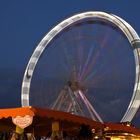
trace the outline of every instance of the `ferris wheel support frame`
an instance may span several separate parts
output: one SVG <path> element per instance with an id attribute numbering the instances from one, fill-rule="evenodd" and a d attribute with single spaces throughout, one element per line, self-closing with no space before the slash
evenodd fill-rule
<path id="1" fill-rule="evenodd" d="M 63 30 L 72 24 L 83 19 L 91 18 L 96 20 L 97 18 L 105 21 L 110 22 L 116 26 L 125 34 L 133 49 L 134 54 L 135 58 L 136 70 L 136 75 L 134 88 L 132 97 L 128 107 L 121 121 L 121 122 L 130 121 L 132 120 L 138 109 L 140 105 L 140 60 L 140 39 L 138 35 L 134 29 L 125 21 L 121 18 L 115 15 L 106 13 L 105 12 L 95 11 L 88 11 L 90 12 L 86 12 L 78 14 L 77 14 L 63 21 L 56 26 L 51 30 L 45 36 L 40 42 L 34 51 L 29 61 L 25 71 L 22 84 L 21 95 L 21 102 L 22 106 L 29 106 L 29 101 L 30 85 L 32 78 L 34 70 L 39 59 L 43 52 L 47 46 L 55 36 L 61 32 Z"/>

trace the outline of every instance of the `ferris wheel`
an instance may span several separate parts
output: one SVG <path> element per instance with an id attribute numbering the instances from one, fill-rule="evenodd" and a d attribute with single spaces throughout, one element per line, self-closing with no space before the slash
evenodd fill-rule
<path id="1" fill-rule="evenodd" d="M 140 46 L 140 38 L 132 27 L 125 21 L 121 18 L 115 15 L 103 12 L 97 11 L 89 11 L 91 12 L 86 12 L 75 15 L 63 21 L 56 26 L 48 33 L 45 36 L 38 45 L 34 51 L 29 61 L 24 74 L 22 85 L 21 98 L 22 106 L 30 106 L 30 96 L 31 84 L 33 77 L 35 73 L 36 67 L 45 51 L 48 56 L 49 61 L 48 62 L 48 67 L 51 67 L 51 69 L 47 71 L 49 76 L 47 78 L 53 77 L 52 79 L 56 78 L 60 80 L 59 82 L 60 85 L 57 91 L 54 90 L 54 84 L 53 80 L 52 80 L 53 86 L 49 89 L 48 87 L 46 92 L 50 93 L 45 97 L 50 98 L 54 96 L 55 100 L 49 101 L 52 103 L 51 108 L 54 109 L 82 115 L 88 112 L 92 119 L 103 122 L 102 118 L 97 112 L 89 100 L 86 96 L 88 92 L 89 87 L 85 83 L 87 82 L 82 82 L 85 76 L 85 81 L 88 81 L 88 79 L 92 79 L 96 73 L 95 66 L 99 69 L 104 66 L 95 64 L 100 54 L 106 43 L 106 37 L 109 41 L 110 47 L 111 45 L 117 35 L 116 32 L 120 34 L 127 40 L 125 44 L 130 45 L 133 53 L 135 64 L 135 81 L 133 87 L 132 95 L 125 113 L 122 117 L 121 122 L 131 121 L 135 115 L 139 107 L 140 103 L 140 90 L 140 81 L 139 83 L 140 73 L 139 62 L 140 52 L 139 48 Z M 103 32 L 99 34 L 100 37 L 105 36 L 103 40 L 99 40 L 96 36 L 97 28 L 91 28 L 92 25 L 98 25 L 99 29 Z M 114 38 L 109 40 L 109 36 L 110 28 L 113 30 Z M 58 52 L 62 45 L 66 56 L 64 59 L 61 50 L 59 55 Z M 57 96 L 51 94 L 51 89 L 58 93 Z M 103 26 L 107 27 L 106 32 L 108 33 L 103 35 L 104 31 Z M 63 73 L 64 66 L 66 70 L 67 68 L 67 73 Z M 81 53 L 75 53 L 75 48 Z M 92 74 L 88 74 L 91 73 L 86 69 L 90 69 L 92 72 Z M 71 65 L 67 66 L 64 64 L 71 63 Z M 94 32 L 96 33 L 93 36 L 90 34 Z M 103 59 L 104 55 L 101 56 L 101 62 Z M 76 46 L 87 46 L 80 48 Z M 64 75 L 65 80 L 61 79 Z M 55 40 L 54 46 L 51 46 Z M 87 30 L 86 26 L 89 26 L 88 30 Z M 83 30 L 81 34 L 81 32 L 81 26 Z M 102 42 L 101 46 L 98 42 Z M 57 48 L 53 51 L 53 47 Z M 46 96 L 42 95 L 42 99 Z M 108 48 L 108 54 L 110 50 L 109 49 L 111 48 Z M 103 54 L 107 51 L 104 50 Z M 56 56 L 55 60 L 52 59 Z M 35 100 L 38 102 L 37 97 Z M 93 60 L 92 57 L 96 57 Z M 69 61 L 67 63 L 67 57 Z M 63 81 L 61 85 L 60 81 Z M 83 110 L 87 110 L 84 113 Z M 89 63 L 91 65 L 88 67 Z M 63 64 L 63 69 L 61 66 Z M 94 46 L 93 48 L 90 46 Z M 39 93 L 41 97 L 41 93 Z M 86 40 L 83 42 L 81 41 Z M 75 38 L 72 37 L 75 36 Z M 58 39 L 63 38 L 64 39 Z M 82 55 L 85 54 L 85 56 Z M 38 83 L 35 84 L 38 85 Z"/>

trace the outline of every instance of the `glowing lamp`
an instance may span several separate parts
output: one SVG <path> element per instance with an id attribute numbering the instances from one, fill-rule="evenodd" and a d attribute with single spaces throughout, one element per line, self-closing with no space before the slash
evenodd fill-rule
<path id="1" fill-rule="evenodd" d="M 53 123 L 52 121 L 52 131 L 59 131 L 59 122 L 58 121 L 54 121 Z"/>

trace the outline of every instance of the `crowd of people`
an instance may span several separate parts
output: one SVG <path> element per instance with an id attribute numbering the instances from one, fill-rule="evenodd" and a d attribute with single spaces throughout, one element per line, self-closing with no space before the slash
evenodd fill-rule
<path id="1" fill-rule="evenodd" d="M 77 135 L 73 136 L 68 135 L 66 131 L 61 132 L 63 131 L 61 131 L 56 133 L 57 132 L 47 132 L 49 133 L 45 136 L 37 136 L 32 133 L 28 133 L 26 132 L 25 134 L 25 132 L 21 134 L 15 132 L 9 133 L 11 132 L 1 132 L 0 135 L 0 140 L 109 140 L 109 138 L 105 138 L 103 134 L 98 130 L 97 132 L 93 133 L 90 128 L 89 126 L 85 125 L 81 125 L 79 132 Z"/>

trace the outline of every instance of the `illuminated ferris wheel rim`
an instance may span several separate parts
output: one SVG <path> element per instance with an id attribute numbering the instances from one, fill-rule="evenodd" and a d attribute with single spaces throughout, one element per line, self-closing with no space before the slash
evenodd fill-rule
<path id="1" fill-rule="evenodd" d="M 131 45 L 134 49 L 135 62 L 136 66 L 136 73 L 135 84 L 132 97 L 128 107 L 121 121 L 123 122 L 127 121 L 131 121 L 136 113 L 139 107 L 140 103 L 140 84 L 139 80 L 140 74 L 140 67 L 139 63 L 140 63 L 139 59 L 140 55 L 140 49 L 139 51 L 140 45 L 140 39 L 135 30 L 125 21 L 119 17 L 115 15 L 106 13 L 105 12 L 95 11 L 89 11 L 91 12 L 86 12 L 78 14 L 75 15 L 63 21 L 56 26 L 51 30 L 45 36 L 40 42 L 34 51 L 29 61 L 25 71 L 22 84 L 21 97 L 21 102 L 22 106 L 29 106 L 29 101 L 30 85 L 32 78 L 34 70 L 39 59 L 41 55 L 51 40 L 62 31 L 69 26 L 76 22 L 84 19 L 91 18 L 96 21 L 97 18 L 105 21 L 110 22 L 116 26 L 124 33 Z"/>

